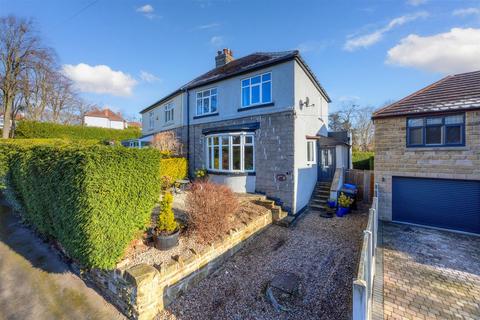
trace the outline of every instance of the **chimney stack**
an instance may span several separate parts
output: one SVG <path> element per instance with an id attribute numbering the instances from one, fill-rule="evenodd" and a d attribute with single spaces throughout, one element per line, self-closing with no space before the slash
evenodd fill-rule
<path id="1" fill-rule="evenodd" d="M 215 58 L 216 67 L 219 67 L 225 65 L 230 62 L 234 60 L 232 51 L 230 49 L 226 48 L 225 47 L 222 51 L 218 51 L 217 54 L 217 56 Z"/>

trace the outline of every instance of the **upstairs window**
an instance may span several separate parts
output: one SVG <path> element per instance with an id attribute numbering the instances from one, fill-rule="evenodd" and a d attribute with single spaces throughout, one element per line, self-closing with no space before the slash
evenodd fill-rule
<path id="1" fill-rule="evenodd" d="M 174 104 L 172 103 L 170 103 L 166 105 L 165 108 L 164 113 L 165 111 L 165 123 L 169 123 L 174 121 Z"/>
<path id="2" fill-rule="evenodd" d="M 202 115 L 211 114 L 217 112 L 217 89 L 215 88 L 211 88 L 213 89 L 204 90 L 196 93 L 196 115 L 198 116 Z"/>
<path id="3" fill-rule="evenodd" d="M 272 84 L 271 73 L 266 73 L 264 74 L 255 76 L 250 78 L 244 79 L 241 81 L 242 99 L 242 107 L 246 107 L 251 106 L 268 103 L 272 102 Z"/>
<path id="4" fill-rule="evenodd" d="M 153 112 L 149 112 L 149 129 L 152 130 L 154 129 L 154 112 L 152 111 Z"/>
<path id="5" fill-rule="evenodd" d="M 254 135 L 246 133 L 233 133 L 231 134 L 223 134 L 207 136 L 206 138 L 207 144 L 206 155 L 207 169 L 220 172 L 254 172 Z"/>
<path id="6" fill-rule="evenodd" d="M 431 117 L 411 118 L 407 119 L 407 147 L 438 146 L 460 146 L 465 144 L 465 114 L 457 114 L 455 115 Z"/>

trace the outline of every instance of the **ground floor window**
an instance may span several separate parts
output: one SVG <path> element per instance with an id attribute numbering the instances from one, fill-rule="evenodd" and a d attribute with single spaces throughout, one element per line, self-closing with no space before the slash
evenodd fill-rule
<path id="1" fill-rule="evenodd" d="M 315 164 L 316 162 L 316 150 L 315 146 L 316 142 L 315 140 L 307 140 L 307 164 Z"/>
<path id="2" fill-rule="evenodd" d="M 207 169 L 212 171 L 227 172 L 252 172 L 255 170 L 254 157 L 254 135 L 249 133 L 230 133 L 228 134 L 220 134 L 210 135 L 206 137 L 207 144 L 206 153 L 206 157 Z"/>

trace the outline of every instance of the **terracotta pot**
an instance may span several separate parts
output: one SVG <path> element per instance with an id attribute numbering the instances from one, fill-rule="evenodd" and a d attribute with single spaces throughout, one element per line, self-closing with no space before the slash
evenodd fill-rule
<path id="1" fill-rule="evenodd" d="M 178 245 L 179 236 L 180 232 L 180 229 L 177 229 L 175 232 L 169 235 L 155 234 L 154 237 L 154 246 L 159 250 L 165 251 L 170 249 Z"/>

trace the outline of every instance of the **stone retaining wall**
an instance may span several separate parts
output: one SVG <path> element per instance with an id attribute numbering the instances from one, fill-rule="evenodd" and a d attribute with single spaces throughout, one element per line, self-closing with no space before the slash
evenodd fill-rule
<path id="1" fill-rule="evenodd" d="M 176 298 L 193 287 L 217 269 L 223 262 L 234 254 L 253 238 L 257 234 L 272 222 L 272 213 L 270 212 L 255 219 L 241 228 L 231 230 L 226 237 L 212 244 L 200 252 L 195 252 L 188 259 L 184 259 L 180 256 L 169 264 L 156 266 L 141 264 L 124 270 L 121 266 L 112 271 L 92 270 L 83 272 L 78 270 L 83 279 L 94 284 L 101 293 L 114 304 L 128 317 L 134 319 L 152 319 L 155 315 Z"/>

